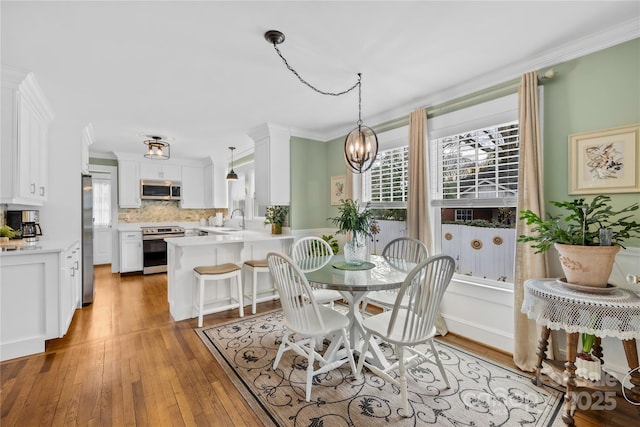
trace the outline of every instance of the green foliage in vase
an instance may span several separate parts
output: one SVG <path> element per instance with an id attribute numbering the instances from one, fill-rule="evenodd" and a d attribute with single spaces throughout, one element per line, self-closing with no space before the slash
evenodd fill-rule
<path id="1" fill-rule="evenodd" d="M 532 247 L 536 249 L 536 253 L 546 252 L 554 243 L 570 245 L 578 245 L 593 246 L 600 245 L 600 229 L 610 230 L 611 238 L 611 244 L 617 244 L 623 247 L 622 242 L 633 236 L 640 236 L 640 224 L 635 221 L 631 221 L 632 215 L 626 215 L 617 219 L 617 215 L 626 214 L 638 210 L 639 204 L 635 203 L 615 212 L 609 204 L 610 196 L 599 195 L 594 198 L 590 204 L 585 203 L 584 198 L 561 202 L 549 201 L 551 205 L 564 209 L 569 212 L 567 216 L 559 215 L 549 215 L 549 220 L 544 220 L 537 214 L 529 210 L 520 210 L 520 220 L 525 220 L 527 225 L 535 225 L 530 229 L 536 235 L 520 235 L 517 242 L 533 242 Z"/>
<path id="2" fill-rule="evenodd" d="M 337 239 L 332 235 L 322 235 L 322 239 L 327 242 L 330 246 L 335 256 L 339 251 L 339 245 Z"/>
<path id="3" fill-rule="evenodd" d="M 280 205 L 276 205 L 272 206 L 268 206 L 266 211 L 264 224 L 278 224 L 282 225 L 285 223 L 289 210 L 289 206 Z"/>
<path id="4" fill-rule="evenodd" d="M 338 216 L 327 219 L 338 228 L 337 233 L 342 234 L 352 233 L 352 239 L 359 239 L 371 236 L 371 224 L 373 217 L 368 202 L 362 210 L 361 210 L 357 200 L 347 199 L 342 199 L 341 204 L 338 209 L 340 214 Z"/>

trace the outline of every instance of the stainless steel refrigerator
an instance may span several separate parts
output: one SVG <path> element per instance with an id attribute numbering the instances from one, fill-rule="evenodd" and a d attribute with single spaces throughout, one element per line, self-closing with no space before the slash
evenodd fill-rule
<path id="1" fill-rule="evenodd" d="M 92 303 L 95 295 L 94 286 L 93 246 L 93 188 L 91 175 L 82 175 L 82 240 L 81 244 L 82 260 L 82 305 L 85 306 Z"/>

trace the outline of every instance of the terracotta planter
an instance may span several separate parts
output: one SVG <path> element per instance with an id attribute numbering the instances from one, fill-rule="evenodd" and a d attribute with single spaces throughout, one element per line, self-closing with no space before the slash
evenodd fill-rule
<path id="1" fill-rule="evenodd" d="M 282 224 L 271 223 L 271 233 L 274 234 L 282 234 Z"/>
<path id="2" fill-rule="evenodd" d="M 616 245 L 612 246 L 591 246 L 567 245 L 555 243 L 554 246 L 558 252 L 560 260 L 567 282 L 575 285 L 597 287 L 606 287 L 611 274 L 616 254 L 620 250 L 620 246 Z"/>

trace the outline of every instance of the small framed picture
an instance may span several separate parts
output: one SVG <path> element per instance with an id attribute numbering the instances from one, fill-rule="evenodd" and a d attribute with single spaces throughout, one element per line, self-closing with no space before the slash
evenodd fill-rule
<path id="1" fill-rule="evenodd" d="M 331 197 L 331 205 L 341 205 L 340 200 L 345 198 L 345 175 L 339 175 L 337 176 L 332 176 L 330 185 Z"/>
<path id="2" fill-rule="evenodd" d="M 598 131 L 575 134 L 569 135 L 569 194 L 627 193 L 640 192 L 640 124 Z"/>

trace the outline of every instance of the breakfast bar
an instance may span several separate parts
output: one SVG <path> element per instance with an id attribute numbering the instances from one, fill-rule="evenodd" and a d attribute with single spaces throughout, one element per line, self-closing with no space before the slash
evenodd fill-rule
<path id="1" fill-rule="evenodd" d="M 288 253 L 294 238 L 291 234 L 273 235 L 267 232 L 250 230 L 231 230 L 205 236 L 182 237 L 167 239 L 167 267 L 168 299 L 171 316 L 176 321 L 197 317 L 194 307 L 195 283 L 193 269 L 198 266 L 209 266 L 227 263 L 235 263 L 241 266 L 244 261 L 255 259 L 264 259 L 269 251 Z M 259 279 L 258 288 L 269 288 L 267 276 L 263 274 Z M 229 292 L 225 287 L 220 287 L 219 292 Z"/>

